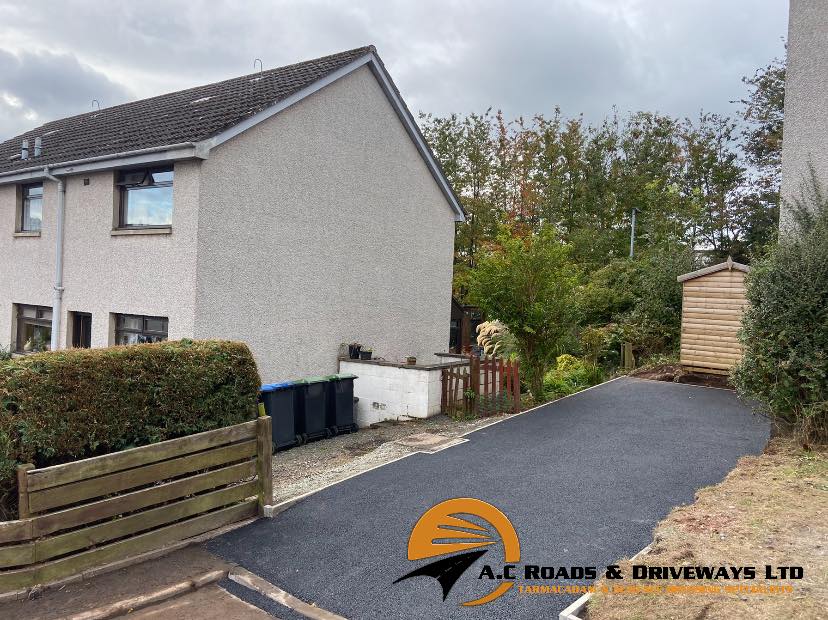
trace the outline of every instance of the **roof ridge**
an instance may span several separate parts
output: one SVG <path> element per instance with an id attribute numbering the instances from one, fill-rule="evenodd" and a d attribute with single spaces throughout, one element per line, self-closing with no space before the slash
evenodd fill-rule
<path id="1" fill-rule="evenodd" d="M 212 82 L 208 82 L 183 89 L 171 91 L 102 108 L 98 110 L 89 111 L 54 119 L 24 132 L 11 137 L 0 142 L 0 149 L 6 142 L 14 142 L 49 131 L 54 124 L 81 118 L 88 117 L 110 111 L 184 93 L 212 86 L 216 86 L 229 83 L 246 78 L 253 78 L 262 74 L 272 74 L 279 71 L 298 68 L 305 65 L 329 61 L 336 58 L 353 55 L 360 52 L 376 54 L 376 47 L 371 44 L 348 50 L 276 67 L 248 74 L 244 74 Z"/>

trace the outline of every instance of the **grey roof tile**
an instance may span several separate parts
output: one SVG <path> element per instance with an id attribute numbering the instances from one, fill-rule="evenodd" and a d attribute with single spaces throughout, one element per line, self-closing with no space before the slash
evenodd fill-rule
<path id="1" fill-rule="evenodd" d="M 50 165 L 82 159 L 156 147 L 203 140 L 223 131 L 369 53 L 376 52 L 372 45 L 320 58 L 111 107 L 50 122 L 0 143 L 0 174 L 41 165 Z M 30 158 L 26 160 L 9 159 L 20 152 L 22 139 L 29 139 Z M 36 158 L 32 157 L 35 137 L 42 138 L 42 155 Z"/>

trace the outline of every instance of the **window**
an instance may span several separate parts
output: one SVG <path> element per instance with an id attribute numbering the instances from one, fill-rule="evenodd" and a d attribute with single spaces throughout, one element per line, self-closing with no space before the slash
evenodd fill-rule
<path id="1" fill-rule="evenodd" d="M 78 312 L 70 312 L 71 328 L 71 340 L 73 348 L 91 348 L 91 343 L 92 316 L 90 313 Z"/>
<path id="2" fill-rule="evenodd" d="M 42 184 L 32 184 L 22 186 L 22 198 L 20 216 L 18 227 L 18 232 L 40 232 L 42 224 L 42 211 L 43 189 Z"/>
<path id="3" fill-rule="evenodd" d="M 52 309 L 48 307 L 17 304 L 17 327 L 16 350 L 20 353 L 31 353 L 49 350 L 51 345 L 51 331 Z"/>
<path id="4" fill-rule="evenodd" d="M 120 204 L 118 222 L 118 228 L 142 227 L 146 228 L 171 226 L 173 205 L 173 167 L 122 171 L 119 175 L 117 184 L 120 188 Z"/>
<path id="5" fill-rule="evenodd" d="M 167 340 L 168 332 L 168 319 L 164 317 L 154 317 L 134 315 L 117 314 L 115 328 L 115 345 L 125 345 L 158 342 Z"/>

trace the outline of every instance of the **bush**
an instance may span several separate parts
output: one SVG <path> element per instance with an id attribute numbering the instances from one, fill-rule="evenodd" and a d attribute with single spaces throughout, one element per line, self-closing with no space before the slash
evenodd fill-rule
<path id="1" fill-rule="evenodd" d="M 568 354 L 557 356 L 555 369 L 548 372 L 544 378 L 544 389 L 548 397 L 556 398 L 572 394 L 586 388 L 604 381 L 604 374 L 601 368 L 595 364 L 587 362 Z"/>
<path id="2" fill-rule="evenodd" d="M 565 350 L 563 345 L 571 338 L 575 327 L 574 293 L 578 278 L 578 269 L 569 260 L 570 248 L 561 242 L 557 229 L 546 225 L 541 231 L 522 238 L 512 236 L 506 231 L 498 237 L 498 245 L 480 259 L 470 283 L 470 297 L 487 316 L 496 318 L 507 326 L 514 339 L 516 349 L 522 365 L 523 378 L 537 401 L 544 397 L 543 379 L 556 354 Z"/>
<path id="3" fill-rule="evenodd" d="M 254 360 L 246 345 L 236 341 L 182 341 L 96 349 L 76 349 L 35 354 L 0 362 L 0 510 L 13 513 L 16 500 L 15 468 L 18 463 L 32 463 L 39 467 L 57 464 L 235 424 L 256 417 L 256 399 L 260 381 Z"/>
<path id="4" fill-rule="evenodd" d="M 792 206 L 797 226 L 787 235 L 783 235 L 779 243 L 765 258 L 754 264 L 746 280 L 746 296 L 750 305 L 744 314 L 740 336 L 744 349 L 742 360 L 732 374 L 734 383 L 741 394 L 755 399 L 764 404 L 774 418 L 798 432 L 807 440 L 828 441 L 828 201 L 815 184 L 808 203 Z"/>

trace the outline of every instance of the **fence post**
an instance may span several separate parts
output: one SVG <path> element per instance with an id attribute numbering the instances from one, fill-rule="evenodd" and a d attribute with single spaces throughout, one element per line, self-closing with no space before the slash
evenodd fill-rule
<path id="1" fill-rule="evenodd" d="M 471 383 L 471 388 L 475 395 L 472 405 L 472 414 L 476 416 L 479 415 L 479 402 L 481 393 L 480 388 L 480 358 L 476 356 L 472 356 L 470 365 Z"/>
<path id="2" fill-rule="evenodd" d="M 264 506 L 272 503 L 272 421 L 270 416 L 262 416 L 257 419 L 257 460 L 256 465 L 259 482 L 258 507 L 259 516 L 264 516 Z"/>
<path id="3" fill-rule="evenodd" d="M 28 479 L 27 472 L 36 467 L 32 464 L 22 464 L 17 466 L 17 474 L 19 517 L 21 520 L 29 518 L 31 514 L 29 506 Z"/>
<path id="4" fill-rule="evenodd" d="M 447 391 L 448 369 L 444 367 L 441 372 L 441 413 L 446 415 L 447 411 Z"/>
<path id="5" fill-rule="evenodd" d="M 514 414 L 519 413 L 520 409 L 520 391 L 519 368 L 519 363 L 517 359 L 512 360 L 513 368 L 512 367 L 513 374 L 512 378 L 514 395 L 513 398 L 514 403 L 513 408 Z"/>

